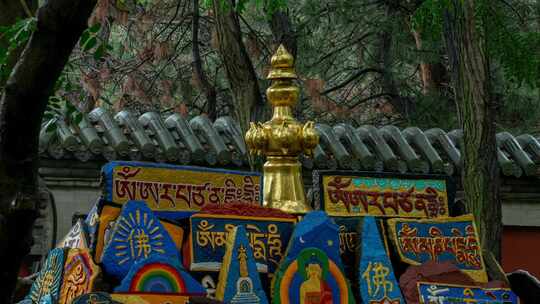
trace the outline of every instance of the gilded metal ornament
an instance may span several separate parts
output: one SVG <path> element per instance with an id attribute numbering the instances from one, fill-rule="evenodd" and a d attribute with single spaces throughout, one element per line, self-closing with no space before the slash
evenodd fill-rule
<path id="1" fill-rule="evenodd" d="M 245 136 L 246 142 L 251 154 L 266 156 L 266 162 L 263 167 L 264 177 L 264 184 L 263 205 L 268 207 L 277 208 L 289 213 L 298 214 L 303 214 L 311 210 L 306 198 L 301 173 L 301 165 L 297 157 L 302 153 L 307 156 L 313 156 L 313 151 L 319 141 L 319 137 L 314 128 L 314 123 L 310 121 L 302 125 L 293 117 L 292 110 L 298 99 L 300 89 L 292 81 L 297 78 L 294 68 L 294 57 L 281 45 L 271 59 L 271 69 L 267 78 L 272 80 L 272 84 L 267 90 L 266 95 L 273 109 L 273 116 L 271 120 L 261 124 L 250 123 L 250 128 Z"/>

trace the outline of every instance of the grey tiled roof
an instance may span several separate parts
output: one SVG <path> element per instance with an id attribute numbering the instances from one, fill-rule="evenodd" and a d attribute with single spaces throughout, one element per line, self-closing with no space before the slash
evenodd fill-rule
<path id="1" fill-rule="evenodd" d="M 91 112 L 77 125 L 69 125 L 60 118 L 55 118 L 44 124 L 40 136 L 39 152 L 42 158 L 57 159 L 74 159 L 84 162 L 92 160 L 141 160 L 205 166 L 228 166 L 247 167 L 247 150 L 238 124 L 230 116 L 220 117 L 213 124 L 206 116 L 200 115 L 189 120 L 176 113 L 164 118 L 154 112 L 148 112 L 138 117 L 126 110 L 113 115 L 103 108 L 96 108 Z M 356 128 L 348 124 L 339 124 L 332 126 L 321 124 L 315 124 L 320 136 L 320 144 L 316 147 L 314 159 L 301 158 L 303 166 L 308 169 L 348 169 L 373 171 L 458 174 L 461 164 L 460 141 L 462 137 L 462 130 L 446 132 L 440 129 L 421 130 L 415 126 L 402 129 L 390 125 L 378 128 L 371 125 L 366 125 Z M 498 151 L 498 160 L 502 173 L 506 176 L 537 176 L 540 163 L 540 142 L 529 133 L 515 137 L 507 132 L 497 133 Z M 56 131 L 47 132 L 47 127 L 51 124 L 56 124 Z"/>

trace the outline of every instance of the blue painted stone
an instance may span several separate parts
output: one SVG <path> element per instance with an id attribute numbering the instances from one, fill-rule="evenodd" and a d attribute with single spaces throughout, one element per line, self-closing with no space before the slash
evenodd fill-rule
<path id="1" fill-rule="evenodd" d="M 62 248 L 55 248 L 49 252 L 48 256 L 31 288 L 29 293 L 25 299 L 29 299 L 35 304 L 41 304 L 47 295 L 49 295 L 56 299 L 58 298 L 62 282 L 65 256 L 65 250 Z"/>
<path id="2" fill-rule="evenodd" d="M 206 295 L 206 291 L 199 282 L 196 281 L 181 265 L 177 257 L 170 257 L 153 255 L 146 259 L 137 261 L 131 268 L 128 273 L 122 281 L 120 286 L 114 289 L 116 293 L 134 293 L 138 292 L 166 294 L 170 293 L 179 294 L 200 295 L 202 296 Z"/>
<path id="3" fill-rule="evenodd" d="M 126 275 L 135 262 L 154 256 L 168 256 L 178 258 L 179 253 L 173 241 L 158 219 L 143 201 L 130 201 L 124 205 L 113 229 L 110 240 L 104 250 L 102 261 L 103 267 L 108 274 L 121 279 Z"/>
<path id="4" fill-rule="evenodd" d="M 226 250 L 227 231 L 229 226 L 245 226 L 248 234 L 248 239 L 250 239 L 258 271 L 262 273 L 266 273 L 273 274 L 277 269 L 282 258 L 285 254 L 286 248 L 295 226 L 295 219 L 287 218 L 276 218 L 260 216 L 240 216 L 205 214 L 201 213 L 190 217 L 190 233 L 189 244 L 192 254 L 189 259 L 190 271 L 214 271 L 219 272 L 221 268 L 221 264 Z"/>
<path id="5" fill-rule="evenodd" d="M 365 217 L 363 222 L 361 242 L 361 254 L 359 272 L 359 277 L 360 295 L 364 304 L 382 303 L 395 304 L 406 304 L 401 294 L 398 283 L 395 277 L 390 259 L 385 249 L 376 221 L 374 217 Z"/>
<path id="6" fill-rule="evenodd" d="M 230 233 L 227 239 L 226 252 L 222 264 L 219 277 L 219 281 L 216 293 L 217 299 L 226 303 L 237 304 L 241 303 L 248 304 L 267 304 L 268 300 L 262 286 L 251 246 L 247 236 L 247 231 L 243 225 L 238 225 Z"/>
<path id="7" fill-rule="evenodd" d="M 104 304 L 113 304 L 120 303 L 115 301 L 114 301 L 108 293 L 102 292 L 94 292 L 90 293 L 84 294 L 74 299 L 72 303 L 75 304 L 91 304 L 95 303 Z"/>
<path id="8" fill-rule="evenodd" d="M 330 259 L 336 263 L 338 267 L 342 269 L 339 247 L 339 228 L 330 217 L 328 217 L 325 211 L 314 211 L 307 214 L 296 226 L 287 249 L 286 256 L 282 262 L 282 264 L 288 264 L 296 258 L 302 249 L 309 247 L 314 247 L 319 249 L 326 253 Z"/>
<path id="9" fill-rule="evenodd" d="M 458 303 L 499 304 L 519 304 L 520 302 L 517 295 L 509 289 L 503 288 L 481 288 L 477 286 L 460 286 L 448 284 L 419 282 L 418 285 L 419 296 L 421 303 L 428 303 L 447 304 Z"/>
<path id="10" fill-rule="evenodd" d="M 348 304 L 355 303 L 348 280 L 345 277 L 340 255 L 338 227 L 330 217 L 323 211 L 314 211 L 307 214 L 297 225 L 292 236 L 285 256 L 272 282 L 272 303 L 276 304 L 289 303 L 325 303 Z"/>

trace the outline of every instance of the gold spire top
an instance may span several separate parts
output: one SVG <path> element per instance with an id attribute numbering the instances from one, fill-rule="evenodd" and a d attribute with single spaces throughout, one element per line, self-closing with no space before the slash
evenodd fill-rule
<path id="1" fill-rule="evenodd" d="M 296 79 L 297 77 L 294 68 L 294 60 L 293 56 L 289 53 L 283 45 L 280 45 L 277 50 L 275 54 L 271 57 L 271 69 L 266 79 L 284 79 L 282 78 L 289 79 Z"/>
<path id="2" fill-rule="evenodd" d="M 301 166 L 297 158 L 302 153 L 306 156 L 312 156 L 314 148 L 318 145 L 319 138 L 314 128 L 314 122 L 308 122 L 302 125 L 294 118 L 293 109 L 298 99 L 300 90 L 293 81 L 297 76 L 294 69 L 294 58 L 281 44 L 271 59 L 271 69 L 267 78 L 272 80 L 272 84 L 266 91 L 267 100 L 272 105 L 273 113 L 271 120 L 264 123 L 252 124 L 245 137 L 247 146 L 252 154 L 266 156 L 267 160 L 263 168 L 264 172 L 264 182 L 263 205 L 280 209 L 286 212 L 297 214 L 304 214 L 312 209 L 306 201 L 302 179 Z"/>

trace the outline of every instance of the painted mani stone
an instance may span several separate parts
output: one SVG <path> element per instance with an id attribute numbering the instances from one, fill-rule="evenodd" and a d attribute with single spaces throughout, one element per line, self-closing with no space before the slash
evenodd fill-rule
<path id="1" fill-rule="evenodd" d="M 219 275 L 216 297 L 219 301 L 232 304 L 267 304 L 268 301 L 261 284 L 260 277 L 256 267 L 252 249 L 244 226 L 236 226 L 227 236 L 226 252 Z"/>
<path id="2" fill-rule="evenodd" d="M 363 215 L 395 217 L 433 218 L 449 216 L 449 202 L 453 201 L 454 192 L 449 190 L 454 188 L 448 177 L 440 176 L 420 176 L 416 177 L 379 174 L 372 174 L 348 172 L 331 172 L 319 171 L 319 178 L 318 183 L 320 188 L 317 193 L 322 207 L 331 216 L 359 216 Z"/>
<path id="3" fill-rule="evenodd" d="M 99 226 L 97 230 L 97 233 L 94 258 L 100 264 L 102 257 L 104 247 L 108 244 L 111 239 L 112 232 L 118 217 L 121 211 L 121 205 L 110 203 L 105 203 L 102 209 L 101 214 L 99 217 Z M 184 229 L 171 221 L 163 220 L 159 220 L 175 244 L 179 252 L 181 249 L 184 236 Z"/>
<path id="4" fill-rule="evenodd" d="M 398 282 L 397 282 L 390 259 L 383 243 L 375 217 L 365 217 L 362 224 L 361 251 L 359 272 L 359 276 L 360 295 L 364 304 L 405 304 L 400 291 Z"/>
<path id="5" fill-rule="evenodd" d="M 120 302 L 114 301 L 110 295 L 108 293 L 104 292 L 94 292 L 90 293 L 84 294 L 80 296 L 73 300 L 73 304 L 120 304 Z"/>
<path id="6" fill-rule="evenodd" d="M 296 226 L 287 249 L 286 255 L 272 281 L 272 303 L 280 304 L 299 303 L 303 304 L 322 303 L 332 303 L 336 304 L 355 303 L 351 292 L 349 284 L 345 277 L 340 257 L 338 229 L 337 225 L 323 211 L 314 211 L 307 214 L 300 223 Z"/>
<path id="7" fill-rule="evenodd" d="M 281 218 L 229 215 L 205 214 L 195 214 L 190 219 L 191 233 L 189 245 L 190 245 L 190 271 L 219 271 L 225 254 L 227 234 L 231 232 L 235 226 L 242 225 L 246 227 L 246 232 L 252 248 L 258 271 L 264 273 L 274 273 L 283 257 L 285 253 L 286 246 L 292 234 L 296 220 L 295 218 Z"/>
<path id="8" fill-rule="evenodd" d="M 65 250 L 62 248 L 56 248 L 50 251 L 37 277 L 32 286 L 29 295 L 25 298 L 30 300 L 35 304 L 39 304 L 44 300 L 45 296 L 49 295 L 53 298 L 58 299 L 62 281 L 65 256 Z"/>
<path id="9" fill-rule="evenodd" d="M 472 286 L 464 286 L 436 283 L 418 282 L 418 287 L 420 304 L 443 304 L 464 303 L 487 304 L 519 304 L 520 302 L 518 298 L 510 289 L 500 288 L 495 288 L 491 289 Z"/>
<path id="10" fill-rule="evenodd" d="M 109 163 L 103 167 L 103 173 L 105 185 L 105 200 L 123 204 L 131 200 L 144 200 L 152 210 L 169 211 L 184 211 L 188 212 L 199 211 L 204 205 L 221 205 L 235 203 L 260 204 L 262 187 L 262 177 L 260 173 L 254 172 L 237 171 L 157 164 L 138 162 L 117 161 Z"/>
<path id="11" fill-rule="evenodd" d="M 96 242 L 94 256 L 96 262 L 101 264 L 103 253 L 104 247 L 109 243 L 112 232 L 117 219 L 121 211 L 120 205 L 104 204 L 101 211 L 99 215 L 99 224 L 97 228 L 96 237 Z"/>
<path id="12" fill-rule="evenodd" d="M 51 294 L 46 294 L 41 300 L 39 304 L 56 304 L 56 300 L 55 299 Z"/>
<path id="13" fill-rule="evenodd" d="M 412 265 L 419 265 L 428 261 L 434 261 L 443 262 L 448 261 L 454 264 L 462 271 L 469 275 L 477 282 L 487 282 L 487 276 L 481 250 L 481 247 L 473 216 L 471 214 L 462 216 L 442 219 L 428 219 L 424 220 L 404 219 L 388 219 L 390 237 L 394 244 L 402 261 Z"/>
<path id="14" fill-rule="evenodd" d="M 118 278 L 123 278 L 128 272 L 133 264 L 137 261 L 148 258 L 153 255 L 161 255 L 165 256 L 178 257 L 179 253 L 175 245 L 159 220 L 147 206 L 143 201 L 131 201 L 123 206 L 121 213 L 117 219 L 112 232 L 109 243 L 105 247 L 102 259 L 103 266 L 107 273 Z"/>
<path id="15" fill-rule="evenodd" d="M 99 274 L 100 270 L 99 266 L 95 265 L 89 252 L 88 249 L 70 249 L 68 252 L 64 267 L 63 283 L 62 285 L 58 304 L 70 304 L 74 302 L 74 299 L 81 295 L 92 291 L 94 286 L 94 282 Z"/>
<path id="16" fill-rule="evenodd" d="M 183 269 L 176 257 L 153 256 L 146 259 L 141 260 L 135 263 L 121 283 L 121 285 L 115 288 L 115 292 L 126 293 L 137 293 L 172 294 L 205 295 L 206 292 L 199 282 L 192 278 L 190 274 Z"/>
<path id="17" fill-rule="evenodd" d="M 332 217 L 332 218 L 339 228 L 339 248 L 342 262 L 345 274 L 351 284 L 352 291 L 355 296 L 358 296 L 358 255 L 359 247 L 358 249 L 360 235 L 361 233 L 363 217 Z"/>
<path id="18" fill-rule="evenodd" d="M 88 240 L 87 229 L 85 222 L 80 218 L 72 227 L 66 236 L 58 243 L 57 247 L 60 248 L 89 248 L 89 244 Z"/>
<path id="19" fill-rule="evenodd" d="M 95 249 L 97 238 L 97 230 L 99 225 L 99 221 L 100 209 L 102 205 L 102 201 L 100 197 L 96 202 L 84 220 L 88 237 L 88 248 L 90 248 L 93 254 Z"/>
<path id="20" fill-rule="evenodd" d="M 126 293 L 112 293 L 112 298 L 119 303 L 126 304 L 188 304 L 190 298 L 189 296 L 181 295 L 157 294 L 148 294 Z"/>

